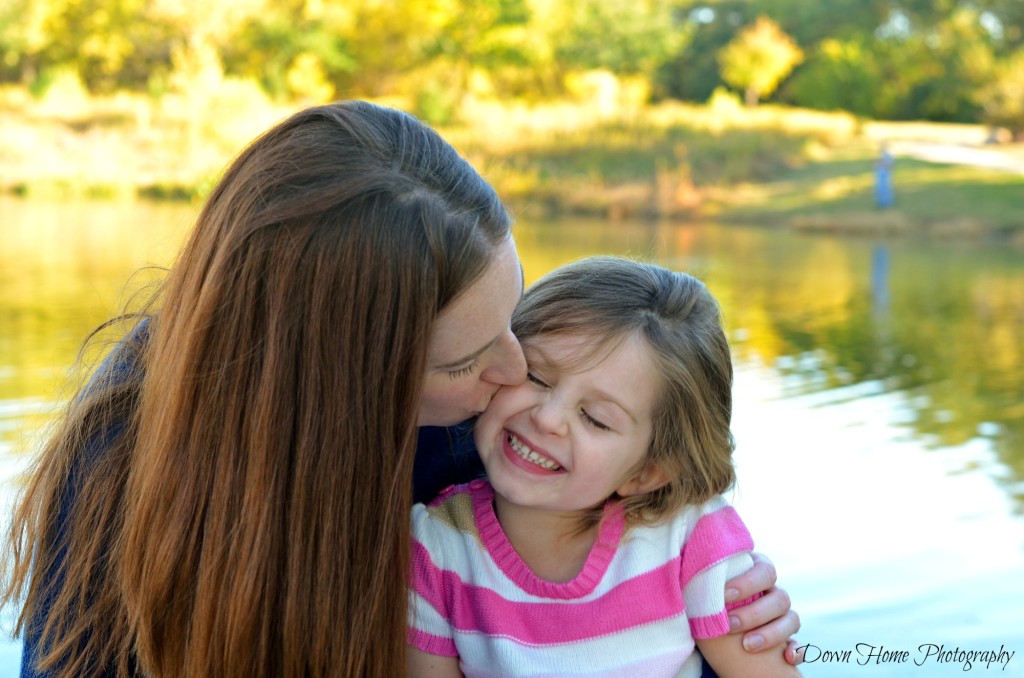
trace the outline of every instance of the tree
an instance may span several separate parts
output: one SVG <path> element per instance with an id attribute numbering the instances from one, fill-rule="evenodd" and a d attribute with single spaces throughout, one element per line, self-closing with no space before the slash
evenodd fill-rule
<path id="1" fill-rule="evenodd" d="M 981 92 L 980 98 L 984 109 L 984 118 L 987 123 L 995 127 L 1001 126 L 1009 129 L 1016 140 L 1024 140 L 1024 47 L 998 66 L 996 80 Z"/>
<path id="2" fill-rule="evenodd" d="M 756 0 L 747 4 L 749 8 L 770 17 L 805 50 L 825 39 L 847 39 L 870 34 L 887 20 L 892 7 L 891 0 L 829 0 L 825 2 L 809 2 L 805 0 Z"/>
<path id="3" fill-rule="evenodd" d="M 917 43 L 915 65 L 919 75 L 912 88 L 913 108 L 907 112 L 910 116 L 939 121 L 978 122 L 981 112 L 978 102 L 978 92 L 991 82 L 994 76 L 995 60 L 992 44 L 980 20 L 979 14 L 974 8 L 963 8 L 955 11 L 915 37 Z"/>
<path id="4" fill-rule="evenodd" d="M 826 39 L 809 53 L 806 61 L 787 83 L 783 95 L 798 106 L 847 110 L 860 115 L 885 119 L 924 119 L 942 121 L 977 122 L 980 112 L 979 91 L 993 80 L 994 50 L 975 10 L 965 9 L 921 26 L 894 21 L 885 30 L 844 40 Z"/>
<path id="5" fill-rule="evenodd" d="M 148 15 L 145 0 L 18 0 L 0 4 L 0 56 L 5 67 L 17 73 L 16 80 L 44 89 L 49 72 L 71 72 L 90 90 L 94 92 L 111 91 L 126 83 L 130 86 L 144 86 L 150 70 L 167 58 L 166 42 L 169 28 Z"/>
<path id="6" fill-rule="evenodd" d="M 349 44 L 349 38 L 357 29 L 351 2 L 346 5 L 336 2 L 315 2 L 303 0 L 278 0 L 250 20 L 233 40 L 223 45 L 221 51 L 226 71 L 231 74 L 257 80 L 272 97 L 285 100 L 294 97 L 316 100 L 330 98 L 340 86 L 351 87 L 351 75 L 358 66 Z"/>
<path id="7" fill-rule="evenodd" d="M 747 27 L 718 53 L 722 78 L 728 84 L 745 92 L 745 101 L 748 106 L 756 106 L 761 97 L 769 95 L 803 58 L 803 51 L 771 19 L 762 16 L 752 25 Z"/>
<path id="8" fill-rule="evenodd" d="M 567 69 L 606 69 L 619 74 L 649 74 L 675 50 L 684 37 L 681 31 L 674 30 L 672 4 L 666 0 L 584 0 L 572 4 L 567 30 L 549 35 L 558 59 Z"/>
<path id="9" fill-rule="evenodd" d="M 897 88 L 898 83 L 887 71 L 890 55 L 880 50 L 876 42 L 865 38 L 845 40 L 824 39 L 786 86 L 786 94 L 796 105 L 827 110 L 845 110 L 858 115 L 873 117 L 891 118 L 897 115 L 904 96 Z"/>

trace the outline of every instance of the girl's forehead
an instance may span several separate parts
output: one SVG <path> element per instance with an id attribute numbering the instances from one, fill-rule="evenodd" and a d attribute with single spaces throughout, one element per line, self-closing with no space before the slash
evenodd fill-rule
<path id="1" fill-rule="evenodd" d="M 567 372 L 581 372 L 598 365 L 603 361 L 629 338 L 633 333 L 600 333 L 596 331 L 582 328 L 580 330 L 538 334 L 520 340 L 529 361 L 537 362 Z"/>

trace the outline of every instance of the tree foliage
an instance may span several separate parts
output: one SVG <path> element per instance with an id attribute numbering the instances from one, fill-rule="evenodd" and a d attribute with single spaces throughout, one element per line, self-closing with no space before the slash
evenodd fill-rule
<path id="1" fill-rule="evenodd" d="M 1021 48 L 998 66 L 997 75 L 988 86 L 981 91 L 979 98 L 983 107 L 983 118 L 989 125 L 1007 127 L 1017 140 L 1024 140 L 1024 48 Z"/>
<path id="2" fill-rule="evenodd" d="M 748 106 L 755 106 L 761 97 L 771 94 L 781 82 L 803 58 L 803 51 L 770 19 L 763 16 L 742 31 L 718 53 L 718 57 L 724 82 L 745 92 L 745 101 Z"/>
<path id="3" fill-rule="evenodd" d="M 353 96 L 403 96 L 437 121 L 450 116 L 466 93 L 528 100 L 563 94 L 594 71 L 648 85 L 657 97 L 703 101 L 726 83 L 744 90 L 750 99 L 771 95 L 775 101 L 809 107 L 844 108 L 866 116 L 970 121 L 1005 118 L 992 111 L 1011 109 L 1020 51 L 1024 46 L 1024 2 L 1017 0 L 530 0 L 0 0 L 0 83 L 18 83 L 40 93 L 59 79 L 77 78 L 89 92 L 203 93 L 233 79 L 246 80 L 276 99 L 320 100 Z"/>
<path id="4" fill-rule="evenodd" d="M 588 69 L 605 69 L 628 74 L 649 73 L 655 64 L 664 60 L 677 44 L 682 34 L 668 29 L 672 24 L 672 3 L 665 0 L 581 0 L 564 4 L 568 10 L 561 37 L 552 33 L 556 58 L 567 66 Z"/>

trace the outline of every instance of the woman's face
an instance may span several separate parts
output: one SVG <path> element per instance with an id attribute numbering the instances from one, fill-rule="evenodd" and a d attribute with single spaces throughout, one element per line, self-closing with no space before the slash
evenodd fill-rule
<path id="1" fill-rule="evenodd" d="M 526 365 L 522 350 L 510 327 L 511 315 L 522 294 L 523 288 L 522 270 L 513 241 L 509 238 L 496 248 L 494 257 L 480 278 L 443 310 L 434 323 L 428 348 L 425 385 L 420 401 L 418 425 L 444 426 L 456 424 L 479 414 L 484 410 L 499 387 L 524 382 L 526 375 Z"/>

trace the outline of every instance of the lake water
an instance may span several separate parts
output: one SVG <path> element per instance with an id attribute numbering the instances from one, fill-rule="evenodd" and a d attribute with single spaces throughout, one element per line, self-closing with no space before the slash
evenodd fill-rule
<path id="1" fill-rule="evenodd" d="M 739 481 L 733 496 L 761 551 L 772 558 L 804 624 L 797 639 L 812 646 L 804 676 L 963 676 L 967 651 L 1016 652 L 1006 666 L 974 656 L 970 671 L 1024 676 L 1024 342 L 1024 250 L 969 243 L 922 243 L 798 235 L 779 230 L 701 225 L 523 221 L 516 229 L 528 283 L 562 263 L 597 252 L 646 258 L 702 277 L 722 303 L 737 366 L 734 423 Z M 83 336 L 157 275 L 150 270 L 127 279 L 145 265 L 167 265 L 195 213 L 190 206 L 137 203 L 29 203 L 0 198 L 0 476 L 8 482 L 27 463 L 57 402 L 67 395 L 61 388 Z M 0 677 L 18 675 L 18 643 L 0 646 Z"/>

